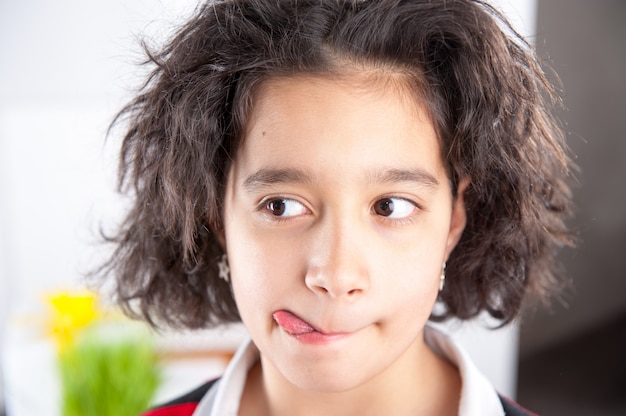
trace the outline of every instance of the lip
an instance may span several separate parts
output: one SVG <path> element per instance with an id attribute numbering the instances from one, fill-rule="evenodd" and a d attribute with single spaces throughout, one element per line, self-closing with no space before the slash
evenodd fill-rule
<path id="1" fill-rule="evenodd" d="M 277 325 L 287 334 L 301 342 L 307 344 L 324 344 L 344 338 L 351 334 L 348 332 L 331 332 L 333 333 L 324 332 L 291 312 L 285 310 L 281 310 L 273 313 L 272 317 Z"/>

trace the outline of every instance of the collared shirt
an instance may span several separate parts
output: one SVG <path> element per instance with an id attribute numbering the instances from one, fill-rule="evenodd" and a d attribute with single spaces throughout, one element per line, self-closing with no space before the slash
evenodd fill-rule
<path id="1" fill-rule="evenodd" d="M 505 414 L 499 396 L 491 384 L 486 378 L 474 365 L 465 351 L 448 336 L 429 326 L 425 326 L 425 340 L 428 346 L 436 353 L 450 362 L 458 368 L 462 378 L 462 389 L 458 416 L 501 416 Z M 260 358 L 258 349 L 250 340 L 240 347 L 231 361 L 222 377 L 213 385 L 202 399 L 192 416 L 237 416 L 241 398 L 246 382 L 248 371 Z"/>

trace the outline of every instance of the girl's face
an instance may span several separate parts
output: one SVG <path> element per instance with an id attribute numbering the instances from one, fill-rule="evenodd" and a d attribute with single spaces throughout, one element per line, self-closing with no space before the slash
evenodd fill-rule
<path id="1" fill-rule="evenodd" d="M 443 264 L 457 242 L 466 223 L 462 195 L 453 199 L 436 135 L 425 109 L 398 86 L 361 79 L 340 80 L 317 77 L 299 77 L 266 81 L 258 93 L 245 136 L 228 176 L 224 210 L 225 239 L 235 298 L 244 323 L 261 352 L 264 381 L 316 392 L 339 392 L 420 370 L 428 353 L 421 334 L 436 299 Z"/>

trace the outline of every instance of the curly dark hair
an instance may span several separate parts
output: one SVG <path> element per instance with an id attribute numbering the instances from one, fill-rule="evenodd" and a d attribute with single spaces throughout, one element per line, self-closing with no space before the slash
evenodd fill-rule
<path id="1" fill-rule="evenodd" d="M 430 319 L 472 318 L 484 310 L 505 325 L 518 315 L 526 293 L 546 297 L 557 285 L 553 252 L 560 246 L 572 244 L 572 235 L 565 222 L 572 208 L 568 183 L 573 165 L 565 149 L 563 133 L 550 113 L 559 100 L 530 46 L 515 32 L 500 13 L 483 1 L 459 0 L 226 0 L 204 3 L 164 48 L 156 52 L 146 48 L 153 71 L 135 99 L 119 113 L 114 125 L 124 121 L 128 126 L 121 148 L 119 190 L 132 193 L 134 203 L 117 232 L 107 238 L 116 243 L 116 250 L 100 271 L 100 277 L 114 276 L 116 298 L 128 314 L 145 318 L 151 324 L 190 328 L 205 327 L 240 320 L 229 285 L 217 277 L 217 262 L 222 250 L 212 230 L 220 230 L 224 186 L 231 161 L 240 143 L 258 86 L 268 78 L 301 74 L 338 75 L 347 64 L 389 68 L 403 75 L 426 103 L 438 134 L 452 189 L 465 177 L 472 178 L 465 195 L 468 220 L 460 241 L 448 260 L 446 285 L 439 298 L 444 310 Z"/>

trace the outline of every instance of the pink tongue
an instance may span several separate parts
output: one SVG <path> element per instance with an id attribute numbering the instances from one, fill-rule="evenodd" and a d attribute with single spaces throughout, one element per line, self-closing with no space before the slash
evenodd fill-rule
<path id="1" fill-rule="evenodd" d="M 316 331 L 311 325 L 289 312 L 285 311 L 278 311 L 273 314 L 274 321 L 286 331 L 294 335 L 299 335 Z"/>

